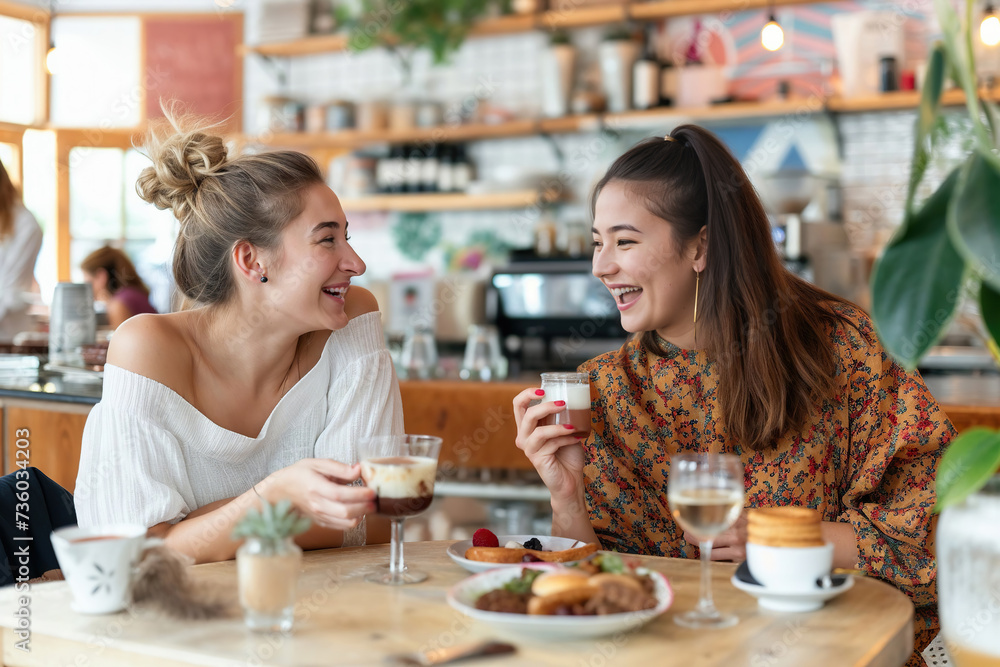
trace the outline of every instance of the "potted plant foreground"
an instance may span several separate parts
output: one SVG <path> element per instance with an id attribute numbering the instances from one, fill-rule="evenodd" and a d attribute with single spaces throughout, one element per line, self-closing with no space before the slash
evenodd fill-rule
<path id="1" fill-rule="evenodd" d="M 290 501 L 282 500 L 274 505 L 263 499 L 261 509 L 251 508 L 235 528 L 233 534 L 234 539 L 245 538 L 245 542 L 238 550 L 236 555 L 239 584 L 239 594 L 246 624 L 251 630 L 263 632 L 281 631 L 286 632 L 292 628 L 297 585 L 302 556 L 301 548 L 293 542 L 293 537 L 308 530 L 311 521 L 293 509 Z"/>
<path id="2" fill-rule="evenodd" d="M 996 151 L 1000 120 L 996 104 L 979 96 L 974 57 L 973 28 L 976 17 L 973 0 L 966 0 L 964 18 L 960 18 L 951 0 L 934 0 L 944 39 L 932 51 L 922 96 L 904 220 L 876 266 L 872 281 L 873 316 L 883 346 L 903 365 L 911 370 L 939 339 L 955 315 L 964 294 L 971 292 L 978 301 L 992 354 L 1000 362 L 996 341 L 1000 338 L 1000 156 Z M 976 658 L 1000 659 L 1000 551 L 1000 478 L 994 477 L 1000 463 L 1000 432 L 976 427 L 961 433 L 947 448 L 936 475 L 937 511 L 942 511 L 936 543 L 940 616 L 944 637 L 957 664 L 978 664 Z M 948 76 L 964 90 L 975 148 L 930 197 L 918 204 L 915 194 L 942 135 L 940 96 Z"/>

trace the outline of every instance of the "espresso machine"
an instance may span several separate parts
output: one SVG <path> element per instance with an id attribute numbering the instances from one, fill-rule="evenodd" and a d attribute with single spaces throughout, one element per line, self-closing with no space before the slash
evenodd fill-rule
<path id="1" fill-rule="evenodd" d="M 487 289 L 486 317 L 497 325 L 504 353 L 510 361 L 512 375 L 528 370 L 574 370 L 581 362 L 622 346 L 627 335 L 621 324 L 614 298 L 603 284 L 591 274 L 591 262 L 587 259 L 535 259 L 527 261 L 513 261 L 508 266 L 494 272 Z"/>
<path id="2" fill-rule="evenodd" d="M 785 169 L 760 179 L 756 184 L 765 208 L 772 222 L 772 236 L 785 265 L 790 270 L 821 288 L 850 300 L 866 308 L 869 302 L 868 289 L 870 273 L 864 256 L 852 250 L 846 230 L 840 219 L 839 202 L 839 184 L 831 177 L 815 175 L 805 170 Z M 808 207 L 810 215 L 806 221 L 803 216 Z"/>
<path id="3" fill-rule="evenodd" d="M 805 170 L 783 170 L 760 179 L 758 187 L 762 202 L 773 220 L 772 235 L 784 260 L 792 264 L 799 262 L 803 259 L 803 230 L 802 213 L 818 194 L 827 181 Z"/>

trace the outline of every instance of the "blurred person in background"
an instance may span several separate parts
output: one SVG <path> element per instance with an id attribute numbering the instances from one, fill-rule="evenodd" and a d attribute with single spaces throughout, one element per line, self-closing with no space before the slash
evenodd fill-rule
<path id="1" fill-rule="evenodd" d="M 43 233 L 33 214 L 23 206 L 19 191 L 14 185 L 2 163 L 0 163 L 0 344 L 10 344 L 17 333 L 34 329 L 28 310 L 28 303 L 24 295 L 32 287 L 34 266 L 41 246 Z"/>
<path id="2" fill-rule="evenodd" d="M 89 254 L 81 264 L 87 282 L 92 284 L 95 300 L 105 303 L 110 327 L 116 329 L 120 324 L 134 315 L 148 313 L 158 313 L 149 300 L 150 291 L 138 274 L 129 257 L 122 251 L 109 246 L 105 246 Z"/>

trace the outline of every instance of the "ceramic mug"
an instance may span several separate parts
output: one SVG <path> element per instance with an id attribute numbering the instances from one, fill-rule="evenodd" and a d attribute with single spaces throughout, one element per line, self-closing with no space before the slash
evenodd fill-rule
<path id="1" fill-rule="evenodd" d="M 810 592 L 818 589 L 817 581 L 831 574 L 833 561 L 833 543 L 826 543 L 821 546 L 804 548 L 766 546 L 747 541 L 747 565 L 754 579 L 766 588 L 786 592 Z"/>
<path id="2" fill-rule="evenodd" d="M 135 524 L 108 524 L 84 528 L 75 526 L 58 529 L 52 533 L 51 541 L 62 572 L 70 588 L 73 597 L 72 610 L 85 614 L 105 614 L 118 612 L 126 608 L 131 600 L 131 587 L 135 568 L 144 550 L 164 543 L 162 539 L 146 537 L 147 527 Z"/>

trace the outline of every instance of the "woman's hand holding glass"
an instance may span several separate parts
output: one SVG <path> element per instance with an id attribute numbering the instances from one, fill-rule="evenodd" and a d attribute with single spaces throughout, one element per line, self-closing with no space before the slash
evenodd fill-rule
<path id="1" fill-rule="evenodd" d="M 352 485 L 360 476 L 360 464 L 350 465 L 329 459 L 304 459 L 271 474 L 257 487 L 261 494 L 273 501 L 282 498 L 290 499 L 294 506 L 322 527 L 345 531 L 357 527 L 366 514 L 375 510 L 375 492 L 370 488 Z"/>
<path id="2" fill-rule="evenodd" d="M 517 433 L 516 444 L 526 455 L 551 493 L 554 502 L 576 499 L 583 489 L 583 470 L 585 462 L 585 454 L 581 444 L 583 440 L 575 431 L 574 424 L 538 425 L 541 420 L 567 410 L 564 401 L 546 401 L 530 407 L 530 403 L 542 397 L 538 388 L 530 388 L 517 395 L 513 402 Z"/>
<path id="3" fill-rule="evenodd" d="M 747 510 L 744 509 L 734 524 L 729 528 L 715 537 L 712 541 L 711 560 L 716 561 L 741 562 L 746 560 L 747 522 Z M 699 538 L 692 533 L 685 530 L 683 539 L 691 544 L 698 544 Z"/>

